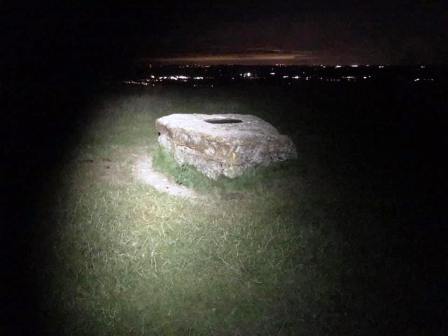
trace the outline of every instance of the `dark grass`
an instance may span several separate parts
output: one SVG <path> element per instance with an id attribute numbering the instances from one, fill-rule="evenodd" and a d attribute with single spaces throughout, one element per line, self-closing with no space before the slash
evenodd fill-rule
<path id="1" fill-rule="evenodd" d="M 5 276 L 2 311 L 6 332 L 70 334 L 262 334 L 355 335 L 393 333 L 413 335 L 446 333 L 443 287 L 446 264 L 444 256 L 446 213 L 444 209 L 446 184 L 443 156 L 446 138 L 442 122 L 446 106 L 446 87 L 433 86 L 386 85 L 308 85 L 292 88 L 245 85 L 202 90 L 165 88 L 148 91 L 113 88 L 92 98 L 70 98 L 70 91 L 56 100 L 47 117 L 29 115 L 24 101 L 15 124 L 31 120 L 18 136 L 9 135 L 3 146 L 10 178 L 5 181 L 3 224 Z M 157 151 L 153 120 L 166 113 L 251 113 L 259 115 L 293 138 L 300 155 L 297 162 L 251 172 L 240 180 L 210 182 L 188 167 L 178 167 L 163 153 Z M 125 163 L 115 172 L 128 177 L 133 163 L 126 158 L 139 146 L 155 153 L 155 164 L 179 182 L 203 192 L 217 189 L 224 198 L 211 193 L 209 205 L 183 203 L 126 180 L 124 185 L 102 178 L 106 165 L 73 164 L 76 160 Z M 66 106 L 72 112 L 62 117 L 56 114 Z M 164 262 L 171 266 L 159 273 Z M 27 320 L 29 327 L 19 325 Z"/>

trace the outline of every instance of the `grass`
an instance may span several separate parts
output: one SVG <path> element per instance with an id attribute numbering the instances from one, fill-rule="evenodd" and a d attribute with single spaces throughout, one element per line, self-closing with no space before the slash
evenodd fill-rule
<path id="1" fill-rule="evenodd" d="M 290 133 L 303 153 L 296 162 L 255 170 L 236 180 L 209 181 L 190 167 L 178 167 L 167 154 L 158 149 L 154 120 L 165 114 L 204 112 L 204 105 L 209 113 L 229 112 L 258 114 L 266 118 L 267 112 L 246 98 L 219 91 L 214 95 L 166 91 L 135 92 L 99 98 L 83 128 L 83 136 L 56 180 L 47 204 L 43 204 L 47 228 L 40 247 L 48 265 L 41 270 L 42 310 L 49 334 L 94 335 L 319 335 L 356 333 L 373 327 L 370 323 L 382 317 L 378 302 L 375 273 L 378 265 L 370 262 L 381 260 L 381 250 L 376 250 L 385 234 L 376 226 L 375 207 L 369 201 L 344 197 L 336 178 L 331 184 L 327 168 L 319 168 L 310 149 L 315 141 L 305 126 Z M 191 187 L 206 196 L 206 200 L 194 201 L 176 198 L 158 192 L 136 179 L 133 170 L 141 155 L 153 154 L 155 166 L 181 184 Z M 296 118 L 308 119 L 305 109 L 297 112 Z M 283 114 L 288 106 L 279 104 L 276 111 Z M 353 254 L 361 249 L 365 252 L 364 256 Z M 289 131 L 288 123 L 279 127 Z"/>

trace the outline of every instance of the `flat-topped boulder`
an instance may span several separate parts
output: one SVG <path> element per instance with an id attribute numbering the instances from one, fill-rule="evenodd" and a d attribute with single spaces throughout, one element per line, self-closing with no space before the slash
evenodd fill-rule
<path id="1" fill-rule="evenodd" d="M 156 120 L 156 128 L 159 134 L 158 140 L 160 145 L 173 155 L 177 163 L 191 165 L 210 178 L 215 179 L 222 175 L 232 178 L 242 175 L 247 169 L 258 166 L 267 166 L 274 162 L 297 158 L 295 146 L 289 137 L 280 134 L 271 124 L 253 115 L 233 114 L 172 114 Z"/>

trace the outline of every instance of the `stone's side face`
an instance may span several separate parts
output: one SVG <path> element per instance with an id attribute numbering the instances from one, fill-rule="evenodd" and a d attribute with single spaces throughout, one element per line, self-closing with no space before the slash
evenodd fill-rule
<path id="1" fill-rule="evenodd" d="M 242 175 L 246 169 L 261 165 L 266 166 L 274 162 L 298 158 L 294 144 L 287 136 L 279 134 L 277 130 L 270 124 L 257 117 L 251 115 L 231 114 L 172 114 L 156 120 L 156 128 L 159 133 L 158 140 L 161 146 L 173 154 L 176 161 L 180 164 L 188 164 L 193 166 L 210 178 L 215 179 L 222 175 L 232 178 Z"/>

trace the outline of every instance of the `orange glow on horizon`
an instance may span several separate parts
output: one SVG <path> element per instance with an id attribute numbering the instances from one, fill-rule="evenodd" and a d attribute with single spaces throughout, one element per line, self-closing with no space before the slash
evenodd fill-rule
<path id="1" fill-rule="evenodd" d="M 170 64 L 183 64 L 187 63 L 192 64 L 251 64 L 257 65 L 262 64 L 274 64 L 278 63 L 289 64 L 298 64 L 309 63 L 315 59 L 310 53 L 302 52 L 297 52 L 295 53 L 264 53 L 238 54 L 206 55 L 183 56 L 175 57 L 171 57 L 151 58 L 145 60 L 152 62 Z"/>

